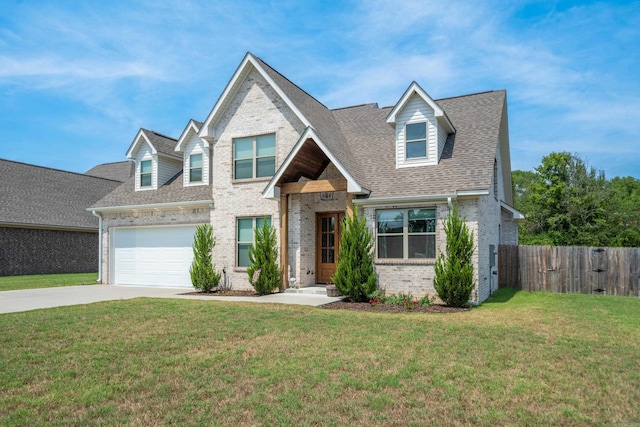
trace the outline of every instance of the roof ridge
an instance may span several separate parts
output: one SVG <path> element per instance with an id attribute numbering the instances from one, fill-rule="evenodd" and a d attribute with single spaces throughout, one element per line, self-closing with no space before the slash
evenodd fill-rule
<path id="1" fill-rule="evenodd" d="M 0 158 L 0 161 L 4 161 L 12 163 L 31 167 L 35 167 L 52 171 L 65 173 L 75 175 L 92 178 L 115 182 L 120 182 L 120 181 L 96 176 L 92 175 L 88 175 L 84 173 L 75 172 L 51 167 L 33 164 L 8 159 Z"/>
<path id="2" fill-rule="evenodd" d="M 276 73 L 295 87 L 328 110 L 330 110 L 329 108 L 313 96 L 299 86 L 270 65 L 261 58 L 257 56 L 252 54 L 252 55 L 269 68 Z"/>
<path id="3" fill-rule="evenodd" d="M 498 90 L 489 90 L 478 92 L 447 97 L 436 99 L 434 99 L 434 101 L 438 101 L 451 99 L 460 98 L 485 94 L 490 93 L 502 91 L 505 91 L 505 89 L 500 89 Z"/>
<path id="4" fill-rule="evenodd" d="M 153 133 L 161 137 L 175 141 L 177 141 L 177 139 L 166 135 L 150 129 L 145 128 L 141 128 L 142 130 Z"/>
<path id="5" fill-rule="evenodd" d="M 350 106 L 340 107 L 332 109 L 329 111 L 334 111 L 347 109 L 354 108 L 369 106 L 376 106 L 373 108 L 379 108 L 377 102 L 372 102 L 374 103 L 366 103 Z"/>

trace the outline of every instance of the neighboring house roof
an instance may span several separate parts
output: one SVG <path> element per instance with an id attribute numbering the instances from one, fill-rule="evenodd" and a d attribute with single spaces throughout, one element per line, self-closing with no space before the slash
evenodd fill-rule
<path id="1" fill-rule="evenodd" d="M 395 168 L 396 145 L 394 128 L 387 123 L 387 117 L 394 107 L 376 108 L 375 104 L 332 110 L 351 149 L 361 159 L 367 159 L 361 163 L 365 175 L 370 183 L 370 199 L 398 197 L 456 194 L 463 192 L 489 189 L 493 181 L 493 163 L 496 155 L 501 119 L 504 112 L 506 94 L 505 90 L 500 90 L 438 100 L 436 102 L 444 110 L 456 129 L 456 133 L 449 135 L 439 164 L 410 168 Z"/>
<path id="2" fill-rule="evenodd" d="M 171 204 L 174 205 L 182 202 L 186 206 L 195 203 L 212 203 L 212 195 L 211 186 L 207 185 L 188 187 L 183 187 L 182 170 L 165 184 L 161 186 L 156 190 L 140 191 L 135 191 L 135 177 L 130 178 L 127 182 L 123 183 L 112 192 L 90 207 L 99 210 L 112 210 L 125 207 L 129 208 L 153 205 Z"/>
<path id="3" fill-rule="evenodd" d="M 135 165 L 133 161 L 120 161 L 122 162 L 117 162 L 101 164 L 95 166 L 86 172 L 85 175 L 87 175 L 123 182 L 133 176 Z"/>
<path id="4" fill-rule="evenodd" d="M 98 230 L 98 219 L 85 209 L 90 206 L 120 185 L 117 181 L 81 174 L 12 161 L 0 159 L 0 225 L 61 229 Z"/>

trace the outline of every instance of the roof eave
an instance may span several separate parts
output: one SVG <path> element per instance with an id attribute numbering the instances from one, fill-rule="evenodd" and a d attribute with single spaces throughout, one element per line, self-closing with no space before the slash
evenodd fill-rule
<path id="1" fill-rule="evenodd" d="M 87 208 L 86 210 L 92 212 L 114 212 L 119 211 L 142 210 L 156 209 L 177 208 L 191 208 L 199 206 L 212 206 L 214 202 L 211 200 L 199 200 L 195 201 L 170 202 L 149 204 L 131 205 L 96 207 Z"/>
<path id="2" fill-rule="evenodd" d="M 141 139 L 149 145 L 152 150 L 152 154 L 157 154 L 157 150 L 145 134 L 143 129 L 140 129 L 137 134 L 129 148 L 126 154 L 126 158 L 133 159 L 133 154 Z"/>
<path id="3" fill-rule="evenodd" d="M 178 139 L 178 141 L 174 149 L 177 152 L 183 152 L 183 144 L 186 143 L 187 136 L 193 131 L 197 135 L 199 134 L 200 128 L 192 118 L 187 125 Z M 209 147 L 209 142 L 205 139 L 201 138 L 203 141 L 206 147 Z"/>

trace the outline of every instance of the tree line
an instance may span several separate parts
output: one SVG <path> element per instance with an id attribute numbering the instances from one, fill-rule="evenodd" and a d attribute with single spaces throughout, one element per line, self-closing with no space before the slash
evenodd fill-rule
<path id="1" fill-rule="evenodd" d="M 542 158 L 541 164 L 532 171 L 524 171 L 516 170 L 512 172 L 514 207 L 525 215 L 527 219 L 519 225 L 519 243 L 525 245 L 592 246 L 640 247 L 640 180 L 630 177 L 616 177 L 610 180 L 606 179 L 604 172 L 588 165 L 579 155 L 562 152 L 554 152 Z"/>

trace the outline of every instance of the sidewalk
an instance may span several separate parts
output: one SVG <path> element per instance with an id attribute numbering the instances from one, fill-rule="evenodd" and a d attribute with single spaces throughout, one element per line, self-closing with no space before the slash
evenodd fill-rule
<path id="1" fill-rule="evenodd" d="M 93 303 L 102 301 L 123 300 L 143 297 L 152 298 L 163 298 L 196 299 L 202 301 L 211 300 L 235 302 L 275 303 L 299 305 L 318 306 L 341 300 L 343 298 L 333 298 L 322 295 L 291 293 L 280 293 L 257 297 L 236 297 L 180 295 L 191 290 L 187 288 L 164 288 L 109 285 L 82 285 L 64 287 L 0 292 L 0 313 L 9 313 L 64 306 Z"/>

